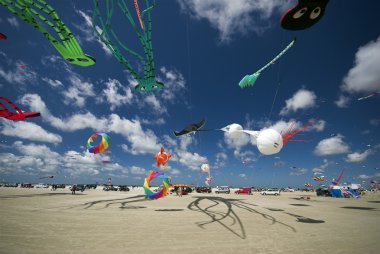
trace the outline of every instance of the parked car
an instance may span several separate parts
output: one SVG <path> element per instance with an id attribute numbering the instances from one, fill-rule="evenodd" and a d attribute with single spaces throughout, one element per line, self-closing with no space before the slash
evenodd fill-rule
<path id="1" fill-rule="evenodd" d="M 33 188 L 34 186 L 30 183 L 22 183 L 21 186 L 21 188 Z"/>
<path id="2" fill-rule="evenodd" d="M 235 191 L 235 194 L 246 194 L 251 195 L 252 193 L 252 192 L 251 188 L 247 187 L 243 187 L 245 188 L 241 188 Z"/>
<path id="3" fill-rule="evenodd" d="M 89 189 L 96 189 L 97 188 L 97 184 L 88 184 L 84 186 L 86 187 L 84 188 Z"/>
<path id="4" fill-rule="evenodd" d="M 130 190 L 126 185 L 123 185 L 119 186 L 119 191 L 129 191 Z"/>
<path id="5" fill-rule="evenodd" d="M 215 192 L 217 194 L 223 193 L 226 194 L 230 194 L 230 188 L 227 186 L 220 186 L 220 188 L 219 186 Z"/>
<path id="6" fill-rule="evenodd" d="M 268 189 L 261 192 L 262 195 L 276 195 L 274 196 L 280 195 L 280 191 L 279 189 L 271 188 L 272 189 Z"/>
<path id="7" fill-rule="evenodd" d="M 119 189 L 117 188 L 112 185 L 108 185 L 103 188 L 104 191 L 116 191 Z"/>
<path id="8" fill-rule="evenodd" d="M 197 193 L 211 193 L 212 191 L 211 187 L 197 187 L 196 190 Z"/>
<path id="9" fill-rule="evenodd" d="M 18 187 L 18 183 L 7 183 L 3 186 L 6 187 Z"/>
<path id="10" fill-rule="evenodd" d="M 331 191 L 327 188 L 317 188 L 316 190 L 316 194 L 317 196 L 332 197 L 332 195 Z"/>
<path id="11" fill-rule="evenodd" d="M 294 192 L 295 190 L 291 188 L 286 188 L 281 191 L 288 192 Z"/>
<path id="12" fill-rule="evenodd" d="M 40 184 L 37 184 L 33 187 L 38 188 L 48 188 L 49 186 L 48 185 L 43 183 L 38 183 Z"/>

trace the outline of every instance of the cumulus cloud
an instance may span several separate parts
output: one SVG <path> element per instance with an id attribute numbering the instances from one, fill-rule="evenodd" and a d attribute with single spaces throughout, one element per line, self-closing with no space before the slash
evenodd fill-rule
<path id="1" fill-rule="evenodd" d="M 354 65 L 343 79 L 343 83 L 341 87 L 342 90 L 349 93 L 361 93 L 359 92 L 367 93 L 375 91 L 380 89 L 380 74 L 378 66 L 380 66 L 380 36 L 375 41 L 371 41 L 365 45 L 360 47 L 357 51 L 355 55 L 355 60 Z"/>
<path id="2" fill-rule="evenodd" d="M 85 104 L 87 97 L 91 97 L 95 96 L 95 93 L 93 89 L 93 84 L 89 82 L 82 80 L 82 78 L 78 75 L 72 72 L 71 72 L 68 78 L 69 81 L 71 85 L 67 89 L 63 91 L 64 101 L 65 104 L 70 105 L 74 104 L 78 106 L 78 107 L 82 107 L 86 105 Z"/>
<path id="3" fill-rule="evenodd" d="M 286 106 L 280 111 L 280 115 L 287 115 L 287 114 L 295 112 L 299 110 L 311 108 L 315 106 L 316 104 L 316 99 L 317 97 L 313 91 L 311 91 L 304 89 L 300 89 L 294 94 L 292 98 L 286 100 Z"/>
<path id="4" fill-rule="evenodd" d="M 54 79 L 52 79 L 45 77 L 41 79 L 44 81 L 52 87 L 55 88 L 63 88 L 63 85 L 61 81 Z"/>
<path id="5" fill-rule="evenodd" d="M 182 11 L 188 14 L 197 20 L 207 19 L 212 27 L 218 30 L 220 39 L 223 42 L 229 42 L 234 34 L 244 34 L 252 32 L 261 33 L 270 27 L 270 16 L 277 11 L 282 11 L 289 5 L 289 1 L 245 0 L 236 0 L 232 1 L 228 0 L 213 0 L 209 1 L 197 0 L 178 0 Z"/>
<path id="6" fill-rule="evenodd" d="M 34 123 L 22 121 L 18 122 L 8 121 L 2 121 L 2 128 L 0 129 L 0 133 L 7 136 L 17 137 L 20 138 L 35 141 L 52 143 L 56 144 L 62 142 L 62 138 L 60 135 L 48 132 L 38 125 Z"/>
<path id="7" fill-rule="evenodd" d="M 126 146 L 124 150 L 132 154 L 143 154 L 155 152 L 162 146 L 158 141 L 157 137 L 152 130 L 143 130 L 141 123 L 137 120 L 132 120 L 121 118 L 116 114 L 112 114 L 107 117 L 98 118 L 91 113 L 90 112 L 73 115 L 65 119 L 58 118 L 52 115 L 39 95 L 35 94 L 26 94 L 20 100 L 23 104 L 28 105 L 32 110 L 41 112 L 42 119 L 50 124 L 54 127 L 63 131 L 74 131 L 88 128 L 97 131 L 101 130 L 118 134 L 124 137 L 130 143 L 130 147 Z"/>
<path id="8" fill-rule="evenodd" d="M 228 158 L 227 154 L 223 152 L 218 152 L 215 156 L 216 158 L 214 166 L 214 168 L 221 168 L 225 166 L 226 164 L 226 162 Z"/>
<path id="9" fill-rule="evenodd" d="M 374 152 L 370 149 L 367 150 L 362 153 L 358 152 L 356 152 L 348 154 L 346 158 L 346 162 L 355 163 L 365 161 L 369 155 L 370 155 Z"/>
<path id="10" fill-rule="evenodd" d="M 321 140 L 316 147 L 314 151 L 315 154 L 319 156 L 332 155 L 348 153 L 350 149 L 350 148 L 343 140 L 344 137 L 339 134 L 336 136 Z"/>
<path id="11" fill-rule="evenodd" d="M 93 28 L 92 19 L 91 17 L 84 12 L 80 10 L 76 10 L 76 14 L 77 13 L 83 18 L 85 22 L 80 24 L 81 25 L 73 25 L 82 32 L 84 36 L 84 40 L 87 42 L 97 42 L 101 47 L 108 57 L 112 55 L 112 53 L 108 47 L 104 44 L 94 32 Z M 99 26 L 95 26 L 95 29 L 101 34 L 102 30 Z M 79 39 L 83 38 L 80 35 Z"/>
<path id="12" fill-rule="evenodd" d="M 380 119 L 370 119 L 370 123 L 369 121 L 370 125 L 376 126 L 380 125 Z"/>
<path id="13" fill-rule="evenodd" d="M 19 23 L 16 17 L 10 17 L 12 18 L 7 18 L 8 23 L 13 27 L 17 28 L 19 27 Z"/>
<path id="14" fill-rule="evenodd" d="M 7 56 L 4 52 L 0 52 L 3 57 L 1 57 L 6 59 L 5 64 L 0 66 L 0 78 L 2 78 L 11 85 L 17 85 L 18 88 L 20 84 L 21 85 L 27 85 L 36 83 L 37 79 L 37 73 L 30 68 L 26 63 L 20 60 L 18 60 L 14 61 L 9 58 L 7 58 Z M 18 66 L 23 65 L 27 66 L 27 68 L 21 68 Z"/>
<path id="15" fill-rule="evenodd" d="M 338 96 L 340 97 L 339 98 L 338 100 L 334 102 L 337 106 L 337 107 L 342 108 L 347 108 L 350 102 L 350 98 L 349 97 L 342 94 Z"/>
<path id="16" fill-rule="evenodd" d="M 106 88 L 102 91 L 100 99 L 102 102 L 104 97 L 107 103 L 111 105 L 110 109 L 113 110 L 117 107 L 119 107 L 126 104 L 132 104 L 134 96 L 130 88 L 122 86 L 122 85 L 119 80 L 113 79 L 109 79 L 107 80 L 109 81 L 105 82 Z M 118 92 L 121 91 L 120 93 Z"/>
<path id="17" fill-rule="evenodd" d="M 203 164 L 208 162 L 207 158 L 198 154 L 199 153 L 193 153 L 186 151 L 180 150 L 182 151 L 177 151 L 178 158 L 179 158 L 178 162 L 183 165 L 187 166 L 190 169 L 195 171 L 200 170 L 200 166 Z"/>
<path id="18" fill-rule="evenodd" d="M 290 175 L 300 176 L 301 175 L 305 175 L 308 171 L 308 169 L 304 168 L 295 168 L 297 169 L 292 169 L 292 172 L 291 170 Z"/>
<path id="19" fill-rule="evenodd" d="M 319 166 L 312 169 L 312 171 L 315 175 L 319 174 L 323 174 L 328 167 L 333 164 L 334 164 L 334 161 L 330 161 L 326 159 L 324 159 L 323 162 L 323 164 Z"/>

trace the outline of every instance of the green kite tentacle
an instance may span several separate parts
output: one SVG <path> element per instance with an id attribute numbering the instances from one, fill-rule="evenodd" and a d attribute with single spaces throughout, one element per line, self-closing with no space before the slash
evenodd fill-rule
<path id="1" fill-rule="evenodd" d="M 145 22 L 144 17 L 147 17 L 148 29 L 144 29 L 140 30 L 140 28 L 134 20 L 125 0 L 106 0 L 106 6 L 105 19 L 102 18 L 99 6 L 99 0 L 93 0 L 94 4 L 93 21 L 93 28 L 98 37 L 102 40 L 111 51 L 116 58 L 130 73 L 136 80 L 139 84 L 134 88 L 139 91 L 153 91 L 162 88 L 163 84 L 155 80 L 153 51 L 151 37 L 152 28 L 151 21 L 151 12 L 155 4 L 154 0 L 152 7 L 149 0 L 146 0 L 147 8 L 142 13 L 142 19 L 143 27 L 145 27 Z M 111 21 L 116 4 L 131 25 L 139 40 L 142 46 L 144 54 L 142 55 L 131 49 L 121 41 L 111 25 Z M 139 75 L 137 71 L 132 66 L 128 60 L 121 54 L 121 49 L 125 50 L 125 51 L 138 59 L 141 63 L 143 67 L 143 75 Z M 102 31 L 98 31 L 96 27 L 96 21 L 99 21 Z"/>
<path id="2" fill-rule="evenodd" d="M 95 6 L 92 19 L 93 29 L 97 35 L 101 40 L 113 54 L 116 58 L 130 73 L 137 81 L 141 79 L 141 78 L 131 65 L 124 57 L 121 53 L 118 48 L 110 39 L 110 37 L 107 31 L 108 30 L 110 29 L 110 18 L 112 17 L 113 5 L 113 1 L 111 0 L 112 2 L 112 7 L 110 10 L 109 5 L 110 0 L 106 0 L 107 10 L 107 22 L 105 23 L 101 16 L 99 8 L 99 2 L 98 0 L 94 0 L 94 6 Z M 101 34 L 96 28 L 96 23 L 95 25 L 97 18 L 99 21 L 102 29 Z"/>
<path id="3" fill-rule="evenodd" d="M 89 66 L 95 64 L 95 59 L 88 55 L 84 54 L 80 46 L 74 36 L 66 25 L 59 17 L 56 11 L 48 4 L 42 0 L 0 0 L 0 4 L 7 8 L 11 12 L 30 24 L 41 32 L 53 45 L 56 49 L 64 58 L 66 60 L 73 64 L 81 66 Z M 42 22 L 49 26 L 58 34 L 59 39 L 55 38 L 41 25 Z M 44 16 L 45 13 L 51 20 Z M 38 22 L 39 19 L 41 22 Z"/>

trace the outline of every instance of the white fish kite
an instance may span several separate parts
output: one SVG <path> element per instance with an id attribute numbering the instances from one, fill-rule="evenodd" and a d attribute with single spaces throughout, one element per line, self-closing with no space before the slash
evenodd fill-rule
<path id="1" fill-rule="evenodd" d="M 239 86 L 242 88 L 245 88 L 249 86 L 253 86 L 260 75 L 262 71 L 263 71 L 273 64 L 283 55 L 295 44 L 296 40 L 296 38 L 290 43 L 289 43 L 287 47 L 273 59 L 263 67 L 257 71 L 253 74 L 249 75 L 247 75 L 239 82 Z"/>

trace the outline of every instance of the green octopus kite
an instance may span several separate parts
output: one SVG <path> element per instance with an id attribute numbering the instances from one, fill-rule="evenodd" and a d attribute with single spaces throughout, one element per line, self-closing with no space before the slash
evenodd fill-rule
<path id="1" fill-rule="evenodd" d="M 153 50 L 151 36 L 152 27 L 151 12 L 155 5 L 155 1 L 145 0 L 146 5 L 146 9 L 140 13 L 137 0 L 134 0 L 134 4 L 139 22 L 140 22 L 140 27 L 137 26 L 127 5 L 125 0 L 104 0 L 106 7 L 106 18 L 103 20 L 99 7 L 99 0 L 94 0 L 93 27 L 95 32 L 111 51 L 116 58 L 129 72 L 138 83 L 135 89 L 140 92 L 145 91 L 154 91 L 163 88 L 164 84 L 156 80 L 155 75 L 155 71 L 153 55 Z M 111 20 L 113 16 L 115 8 L 116 4 L 130 23 L 143 47 L 144 55 L 140 54 L 123 44 L 111 26 Z M 121 48 L 139 60 L 143 66 L 143 75 L 138 73 L 132 66 L 128 60 L 121 54 Z M 99 21 L 101 30 L 96 28 L 96 21 Z"/>
<path id="2" fill-rule="evenodd" d="M 51 42 L 56 49 L 63 57 L 66 60 L 73 64 L 81 66 L 89 66 L 95 64 L 95 59 L 88 55 L 84 54 L 80 46 L 72 33 L 60 19 L 56 11 L 48 4 L 42 0 L 0 0 L 0 4 L 7 8 L 10 11 L 42 32 L 45 37 Z M 44 23 L 52 28 L 58 34 L 59 38 L 58 40 L 51 35 L 41 24 Z"/>

